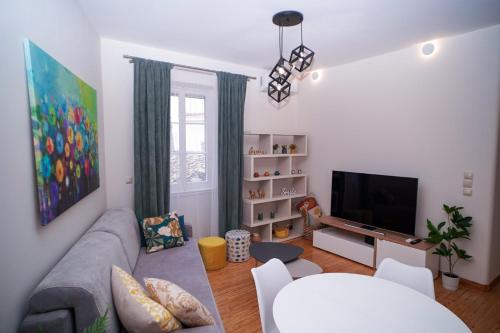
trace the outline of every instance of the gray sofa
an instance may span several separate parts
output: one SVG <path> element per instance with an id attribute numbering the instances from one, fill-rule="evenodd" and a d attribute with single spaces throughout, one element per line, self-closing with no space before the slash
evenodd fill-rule
<path id="1" fill-rule="evenodd" d="M 129 209 L 112 209 L 105 212 L 56 265 L 39 284 L 34 291 L 29 301 L 29 312 L 19 328 L 19 333 L 40 332 L 40 328 L 45 332 L 81 332 L 109 307 L 110 309 L 108 332 L 113 333 L 124 331 L 113 305 L 110 277 L 112 265 L 116 265 L 129 272 L 143 285 L 143 277 L 151 277 L 169 280 L 177 284 L 195 296 L 206 306 L 216 319 L 216 325 L 182 329 L 178 332 L 195 333 L 208 333 L 225 332 L 216 305 L 195 239 L 188 241 L 184 246 L 146 254 L 145 249 L 140 247 L 140 233 L 135 214 Z"/>

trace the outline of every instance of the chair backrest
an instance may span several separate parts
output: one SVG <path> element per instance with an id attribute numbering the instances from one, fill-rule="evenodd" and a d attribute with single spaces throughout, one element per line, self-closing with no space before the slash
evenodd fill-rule
<path id="1" fill-rule="evenodd" d="M 434 300 L 435 298 L 433 276 L 431 271 L 424 267 L 418 267 L 407 265 L 390 258 L 384 258 L 374 276 L 380 278 L 398 283 L 406 286 L 426 295 Z"/>
<path id="2" fill-rule="evenodd" d="M 256 288 L 258 302 L 262 328 L 263 333 L 268 333 L 279 332 L 274 321 L 273 314 L 273 303 L 277 294 L 284 286 L 293 281 L 293 280 L 285 265 L 280 260 L 273 258 L 263 265 L 256 268 L 251 269 Z"/>

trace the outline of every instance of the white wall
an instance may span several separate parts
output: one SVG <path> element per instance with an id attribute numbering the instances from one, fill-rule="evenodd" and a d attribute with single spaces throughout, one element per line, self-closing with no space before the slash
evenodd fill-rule
<path id="1" fill-rule="evenodd" d="M 415 177 L 419 177 L 419 188 L 416 235 L 426 236 L 425 219 L 430 218 L 435 222 L 443 220 L 442 203 L 465 205 L 465 213 L 474 217 L 472 241 L 464 242 L 464 247 L 475 257 L 472 262 L 457 265 L 457 272 L 465 278 L 484 284 L 490 283 L 489 268 L 493 208 L 495 165 L 499 111 L 499 56 L 500 26 L 486 29 L 438 41 L 438 51 L 432 58 L 421 58 L 419 45 L 395 52 L 320 71 L 320 80 L 312 81 L 310 77 L 301 82 L 299 97 L 300 118 L 306 132 L 310 134 L 308 166 L 307 171 L 310 176 L 310 190 L 316 194 L 325 212 L 330 211 L 331 169 Z M 474 172 L 473 197 L 462 196 L 462 182 L 464 170 Z"/>
<path id="2" fill-rule="evenodd" d="M 125 184 L 126 179 L 133 176 L 134 172 L 133 167 L 133 65 L 123 58 L 123 54 L 174 63 L 254 76 L 267 72 L 257 69 L 201 57 L 119 41 L 103 38 L 101 42 L 102 66 L 102 75 L 104 99 L 106 139 L 105 150 L 107 161 L 106 169 L 108 192 L 107 190 L 108 207 L 133 206 L 133 184 Z M 297 96 L 289 97 L 289 103 L 278 109 L 268 102 L 267 94 L 257 90 L 257 80 L 248 81 L 245 109 L 245 130 L 250 131 L 295 130 L 298 126 Z M 203 195 L 197 193 L 196 197 L 180 197 L 175 200 L 175 204 L 179 207 L 188 207 L 195 200 L 202 200 Z M 204 223 L 204 216 L 200 214 L 192 214 L 190 223 L 194 223 L 200 235 L 208 231 L 200 225 L 198 229 L 196 224 Z M 189 215 L 189 211 L 184 212 Z"/>
<path id="3" fill-rule="evenodd" d="M 14 332 L 26 310 L 28 298 L 36 285 L 102 212 L 106 206 L 104 163 L 103 113 L 101 100 L 100 51 L 99 38 L 90 26 L 77 3 L 68 0 L 34 1 L 3 1 L 0 6 L 0 45 L 2 57 L 0 74 L 0 98 L 2 102 L 2 119 L 0 123 L 0 142 L 2 142 L 0 199 L 2 222 L 0 234 L 0 294 L 2 298 L 0 310 L 1 332 Z M 24 38 L 29 38 L 77 75 L 97 90 L 99 123 L 100 188 L 75 205 L 45 227 L 41 227 L 35 188 L 34 163 L 23 45 Z"/>

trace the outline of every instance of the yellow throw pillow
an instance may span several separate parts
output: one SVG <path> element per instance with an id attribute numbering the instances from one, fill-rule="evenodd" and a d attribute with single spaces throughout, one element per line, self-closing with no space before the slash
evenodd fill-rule
<path id="1" fill-rule="evenodd" d="M 129 274 L 117 266 L 113 266 L 112 271 L 112 288 L 114 303 L 116 309 L 119 317 L 126 330 L 130 333 L 142 332 L 157 333 L 171 332 L 182 327 L 181 323 L 166 309 L 163 306 L 151 299 L 141 285 Z"/>
<path id="2" fill-rule="evenodd" d="M 146 287 L 153 299 L 162 305 L 187 327 L 195 327 L 215 324 L 215 320 L 208 310 L 200 301 L 183 289 L 171 282 L 159 279 L 151 278 L 146 278 L 144 279 Z"/>

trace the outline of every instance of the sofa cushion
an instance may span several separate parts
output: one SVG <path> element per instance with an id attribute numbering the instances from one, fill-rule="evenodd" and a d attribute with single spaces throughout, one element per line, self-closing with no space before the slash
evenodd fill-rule
<path id="1" fill-rule="evenodd" d="M 113 266 L 112 273 L 112 287 L 114 300 L 117 311 L 122 323 L 129 333 L 140 333 L 144 332 L 155 333 L 171 332 L 182 327 L 181 323 L 166 309 L 162 305 L 150 298 L 141 285 L 129 274 L 117 266 Z"/>
<path id="2" fill-rule="evenodd" d="M 166 280 L 151 278 L 146 278 L 144 282 L 148 291 L 152 298 L 163 306 L 187 327 L 195 327 L 215 324 L 214 318 L 202 303 L 193 296 L 175 284 Z"/>
<path id="3" fill-rule="evenodd" d="M 128 208 L 120 208 L 118 209 L 110 209 L 105 212 L 87 232 L 100 231 L 104 231 L 115 235 L 120 239 L 123 250 L 127 256 L 130 268 L 135 267 L 140 248 L 140 232 L 136 217 L 133 211 Z"/>
<path id="4" fill-rule="evenodd" d="M 186 224 L 185 221 L 184 215 L 178 215 L 178 217 L 182 232 L 184 241 L 188 241 L 190 236 L 191 238 L 192 236 L 192 228 L 191 226 Z M 143 220 L 139 220 L 138 222 L 140 238 L 141 240 L 141 247 L 146 247 L 146 241 L 144 235 L 143 224 Z"/>
<path id="5" fill-rule="evenodd" d="M 204 267 L 196 241 L 190 240 L 181 247 L 177 247 L 149 254 L 146 253 L 144 248 L 141 249 L 133 275 L 140 283 L 144 285 L 144 278 L 156 278 L 170 281 L 178 285 L 198 299 L 208 310 L 214 316 L 216 323 L 213 325 L 187 329 L 186 332 L 224 332 L 223 327 Z"/>
<path id="6" fill-rule="evenodd" d="M 147 218 L 143 220 L 143 228 L 147 246 L 146 247 L 146 252 L 151 253 L 165 249 L 184 245 L 184 240 L 181 227 L 176 214 L 171 214 L 167 217 L 157 217 Z"/>
<path id="7" fill-rule="evenodd" d="M 33 293 L 29 302 L 30 313 L 40 313 L 63 309 L 70 309 L 74 315 L 75 331 L 80 332 L 93 323 L 98 316 L 103 315 L 107 308 L 110 307 L 108 332 L 119 332 L 120 324 L 114 310 L 111 288 L 111 271 L 112 265 L 118 265 L 130 273 L 131 270 L 120 240 L 116 235 L 105 232 L 95 231 L 86 234 L 81 238 L 43 279 Z"/>

